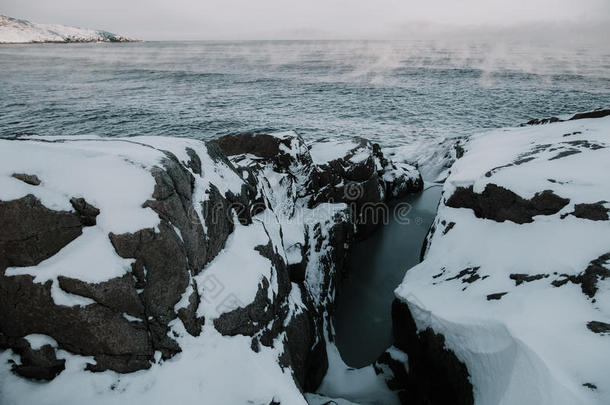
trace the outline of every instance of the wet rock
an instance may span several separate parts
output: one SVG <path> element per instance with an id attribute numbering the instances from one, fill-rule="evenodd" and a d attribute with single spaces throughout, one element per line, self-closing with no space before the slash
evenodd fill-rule
<path id="1" fill-rule="evenodd" d="M 534 125 L 538 125 L 550 123 L 567 121 L 583 119 L 596 118 L 602 118 L 606 116 L 610 115 L 610 109 L 599 109 L 597 110 L 583 113 L 579 113 L 574 115 L 567 120 L 562 120 L 557 117 L 553 117 L 541 119 L 535 119 L 531 120 L 524 124 L 519 125 L 521 126 Z"/>
<path id="2" fill-rule="evenodd" d="M 520 224 L 533 222 L 536 215 L 552 215 L 558 212 L 569 203 L 568 199 L 559 197 L 549 190 L 538 193 L 530 200 L 524 199 L 513 192 L 495 184 L 488 184 L 482 193 L 474 193 L 472 185 L 468 188 L 458 187 L 446 202 L 447 206 L 455 208 L 467 208 L 472 209 L 478 218 L 490 219 L 499 222 L 503 222 L 507 220 Z"/>
<path id="3" fill-rule="evenodd" d="M 539 125 L 557 122 L 563 121 L 557 117 L 552 117 L 541 119 L 533 119 L 524 124 L 519 125 L 521 126 L 536 125 Z"/>
<path id="4" fill-rule="evenodd" d="M 569 119 L 572 120 L 585 119 L 594 118 L 602 118 L 606 116 L 610 115 L 610 109 L 600 109 L 594 111 L 576 114 Z"/>
<path id="5" fill-rule="evenodd" d="M 37 186 L 41 184 L 41 180 L 36 175 L 32 175 L 23 173 L 14 173 L 13 172 L 12 177 L 22 181 L 30 185 Z"/>

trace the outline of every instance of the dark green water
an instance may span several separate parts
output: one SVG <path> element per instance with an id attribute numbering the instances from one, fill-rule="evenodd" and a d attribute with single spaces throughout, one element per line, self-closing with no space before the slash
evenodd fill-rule
<path id="1" fill-rule="evenodd" d="M 392 343 L 391 304 L 394 298 L 393 292 L 402 280 L 406 271 L 418 263 L 422 244 L 428 230 L 434 219 L 442 187 L 433 186 L 421 193 L 394 204 L 390 212 L 396 212 L 395 205 L 409 203 L 411 208 L 406 215 L 390 215 L 390 221 L 369 238 L 353 246 L 350 254 L 346 278 L 341 284 L 340 291 L 337 296 L 335 319 L 336 343 L 345 363 L 356 368 L 370 364 Z"/>

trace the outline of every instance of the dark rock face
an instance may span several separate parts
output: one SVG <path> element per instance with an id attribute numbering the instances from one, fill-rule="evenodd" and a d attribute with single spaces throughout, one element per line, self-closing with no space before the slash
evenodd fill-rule
<path id="1" fill-rule="evenodd" d="M 178 317 L 183 321 L 188 332 L 194 335 L 200 334 L 204 319 L 195 316 L 199 299 L 196 286 L 187 306 L 176 313 L 174 308 L 189 285 L 194 283 L 193 277 L 219 252 L 232 229 L 232 225 L 222 221 L 218 227 L 210 226 L 214 232 L 206 239 L 197 213 L 192 207 L 193 177 L 172 154 L 167 154 L 167 159 L 151 172 L 156 181 L 153 198 L 144 204 L 158 213 L 161 220 L 158 230 L 144 229 L 132 234 L 108 235 L 116 251 L 122 257 L 135 259 L 131 273 L 96 284 L 66 277 L 58 277 L 59 288 L 66 292 L 91 299 L 93 304 L 72 307 L 56 305 L 51 295 L 51 281 L 42 284 L 33 282 L 33 277 L 29 275 L 6 277 L 3 270 L 10 266 L 22 267 L 35 265 L 55 254 L 62 248 L 82 234 L 83 226 L 94 226 L 99 210 L 81 198 L 70 199 L 75 212 L 63 212 L 48 210 L 32 195 L 14 201 L 0 202 L 0 331 L 8 338 L 6 346 L 15 350 L 20 349 L 11 343 L 28 334 L 39 333 L 53 337 L 61 348 L 77 354 L 93 356 L 97 364 L 87 366 L 90 371 L 112 370 L 123 373 L 149 368 L 155 351 L 159 350 L 166 359 L 181 351 L 180 347 L 168 334 L 170 322 Z M 24 368 L 34 364 L 55 367 L 49 352 L 53 348 L 45 348 L 43 355 L 50 360 L 45 363 L 37 357 L 28 360 L 22 356 L 23 367 L 15 371 L 23 375 L 27 373 Z M 218 203 L 223 210 L 230 204 L 225 196 L 215 193 L 210 203 Z M 196 169 L 197 161 L 191 153 L 192 164 Z M 126 314 L 136 319 L 130 320 L 122 315 Z M 243 196 L 228 196 L 237 199 Z"/>
<path id="2" fill-rule="evenodd" d="M 500 293 L 495 293 L 487 295 L 487 297 L 486 297 L 488 301 L 495 300 L 500 300 L 503 296 L 507 294 L 507 292 L 502 292 Z"/>
<path id="3" fill-rule="evenodd" d="M 461 270 L 458 274 L 453 277 L 447 279 L 446 281 L 454 280 L 459 279 L 464 283 L 471 284 L 482 277 L 478 274 L 480 267 L 471 267 L 473 268 L 468 268 Z"/>
<path id="4" fill-rule="evenodd" d="M 507 220 L 520 224 L 529 223 L 534 221 L 533 217 L 539 215 L 552 215 L 558 212 L 569 203 L 569 200 L 559 197 L 549 190 L 538 193 L 530 200 L 526 200 L 509 190 L 494 184 L 488 184 L 481 194 L 474 193 L 472 185 L 468 188 L 458 187 L 456 190 L 446 202 L 447 206 L 455 208 L 467 208 L 472 209 L 478 218 L 490 219 L 499 222 L 503 222 Z"/>
<path id="5" fill-rule="evenodd" d="M 417 178 L 408 177 L 403 167 L 385 158 L 378 144 L 371 144 L 368 140 L 355 138 L 358 144 L 345 155 L 320 166 L 315 170 L 310 187 L 313 193 L 312 204 L 329 201 L 346 203 L 351 207 L 353 221 L 357 226 L 357 234 L 359 238 L 366 238 L 381 223 L 387 220 L 383 215 L 387 214 L 384 203 L 393 198 L 400 198 L 407 194 L 423 190 L 423 181 L 420 174 Z"/>
<path id="6" fill-rule="evenodd" d="M 60 347 L 77 354 L 88 355 L 104 354 L 108 356 L 131 357 L 146 359 L 152 355 L 152 349 L 146 328 L 128 321 L 119 313 L 101 305 L 94 304 L 83 307 L 71 307 L 56 305 L 51 295 L 51 281 L 43 284 L 33 282 L 33 276 L 3 277 L 0 286 L 0 307 L 5 309 L 11 307 L 15 309 L 9 312 L 3 310 L 0 315 L 0 324 L 5 335 L 12 338 L 20 337 L 35 333 L 43 334 L 53 337 L 58 343 Z"/>
<path id="7" fill-rule="evenodd" d="M 606 116 L 610 115 L 610 109 L 600 109 L 594 111 L 576 114 L 569 119 L 572 120 L 585 119 L 592 118 L 602 118 Z"/>
<path id="8" fill-rule="evenodd" d="M 20 356 L 21 360 L 21 364 L 13 364 L 12 371 L 21 376 L 27 378 L 41 380 L 51 380 L 56 377 L 59 373 L 65 369 L 65 359 L 58 360 L 56 356 L 55 349 L 49 345 L 44 345 L 36 350 L 32 348 L 27 340 L 23 339 L 10 338 L 0 334 L 0 349 L 7 349 L 12 348 L 14 352 Z"/>
<path id="9" fill-rule="evenodd" d="M 610 277 L 610 269 L 608 269 L 606 264 L 610 259 L 610 253 L 607 253 L 592 261 L 582 273 L 575 275 L 561 274 L 559 279 L 552 281 L 551 284 L 556 287 L 560 287 L 564 285 L 568 282 L 581 285 L 582 292 L 590 298 L 594 298 L 598 290 L 597 283 Z"/>
<path id="10" fill-rule="evenodd" d="M 246 134 L 228 135 L 218 138 L 212 142 L 219 146 L 223 153 L 227 156 L 234 156 L 244 154 L 250 154 L 273 163 L 275 170 L 281 173 L 289 171 L 290 167 L 295 163 L 295 159 L 301 164 L 305 166 L 312 166 L 311 157 L 308 153 L 300 153 L 295 156 L 287 152 L 294 149 L 295 146 L 302 151 L 306 151 L 307 147 L 301 137 L 295 136 L 278 137 L 274 135 L 245 133 Z"/>
<path id="11" fill-rule="evenodd" d="M 564 121 L 554 116 L 552 117 L 541 119 L 533 119 L 524 124 L 519 125 L 521 126 L 536 125 L 539 125 Z"/>
<path id="12" fill-rule="evenodd" d="M 602 334 L 610 334 L 610 324 L 598 321 L 591 321 L 587 323 L 587 328 L 593 332 L 595 333 Z"/>
<path id="13" fill-rule="evenodd" d="M 40 179 L 35 175 L 31 175 L 23 173 L 15 173 L 11 175 L 13 176 L 12 177 L 22 181 L 28 184 L 36 186 L 40 185 L 41 183 Z"/>
<path id="14" fill-rule="evenodd" d="M 424 183 L 403 167 L 384 158 L 378 146 L 364 140 L 349 154 L 323 166 L 315 166 L 305 142 L 297 136 L 244 135 L 223 137 L 207 147 L 213 161 L 235 168 L 225 155 L 248 154 L 256 157 L 254 167 L 238 167 L 245 178 L 239 194 L 223 193 L 212 184 L 200 206 L 193 204 L 197 176 L 205 172 L 200 156 L 193 149 L 186 149 L 186 163 L 167 151 L 161 163 L 149 171 L 156 184 L 152 196 L 141 207 L 151 209 L 159 216 L 159 225 L 153 229 L 141 229 L 133 233 L 109 234 L 108 238 L 118 256 L 133 260 L 130 272 L 98 283 L 62 276 L 52 281 L 37 284 L 31 275 L 5 276 L 6 268 L 33 266 L 51 257 L 82 234 L 84 227 L 96 226 L 99 209 L 77 195 L 69 200 L 74 211 L 54 211 L 46 207 L 32 194 L 15 201 L 0 201 L 0 349 L 11 349 L 22 358 L 13 368 L 16 374 L 29 378 L 52 380 L 64 369 L 64 360 L 57 360 L 56 351 L 61 350 L 95 358 L 95 364 L 87 364 L 87 370 L 94 372 L 109 370 L 126 373 L 149 368 L 158 350 L 165 360 L 182 351 L 169 326 L 178 317 L 192 336 L 200 336 L 203 325 L 212 326 L 225 336 L 243 335 L 251 337 L 251 349 L 257 351 L 264 347 L 280 347 L 284 351 L 278 359 L 281 368 L 291 367 L 297 386 L 304 391 L 316 391 L 328 369 L 326 338 L 332 339 L 330 313 L 349 244 L 354 238 L 354 224 L 364 234 L 376 224 L 366 218 L 365 207 L 421 189 Z M 312 208 L 327 202 L 348 202 L 353 212 L 351 218 L 345 210 L 322 220 L 313 220 L 305 225 L 305 244 L 301 246 L 302 262 L 287 264 L 272 243 L 255 247 L 258 253 L 271 261 L 271 277 L 261 279 L 254 301 L 226 311 L 211 322 L 196 314 L 201 299 L 196 277 L 219 254 L 236 225 L 233 213 L 241 224 L 252 224 L 252 216 L 264 209 L 276 209 L 267 197 L 260 170 L 269 168 L 286 175 L 287 201 L 296 201 Z M 48 345 L 34 351 L 23 337 L 31 334 L 47 334 L 57 342 L 57 348 Z M 314 297 L 306 282 L 309 261 L 315 259 L 321 278 Z M 57 305 L 51 292 L 57 289 L 82 299 L 82 306 Z M 35 176 L 19 175 L 18 179 L 33 185 L 40 180 Z M 297 287 L 301 296 L 299 308 L 292 304 Z M 368 152 L 364 159 L 350 159 L 364 150 Z M 279 287 L 269 294 L 273 284 Z"/>
<path id="15" fill-rule="evenodd" d="M 583 119 L 596 118 L 602 118 L 606 116 L 610 115 L 610 109 L 599 109 L 594 111 L 576 114 L 567 120 L 567 121 Z M 538 125 L 557 122 L 561 122 L 566 121 L 558 118 L 559 117 L 549 117 L 551 118 L 537 119 L 533 119 L 524 124 L 519 125 L 521 126 L 534 125 Z"/>
<path id="16" fill-rule="evenodd" d="M 286 329 L 290 359 L 295 378 L 298 383 L 300 388 L 305 392 L 313 392 L 319 387 L 325 375 L 328 368 L 328 360 L 321 322 L 320 318 L 307 313 L 301 313 L 293 318 Z M 314 308 L 311 303 L 307 307 Z"/>
<path id="17" fill-rule="evenodd" d="M 394 371 L 394 376 L 403 376 L 397 378 L 395 383 L 402 390 L 401 403 L 405 404 L 440 405 L 453 404 L 458 405 L 474 403 L 473 388 L 469 380 L 469 374 L 465 365 L 457 359 L 454 353 L 446 348 L 443 335 L 437 334 L 431 329 L 427 329 L 418 333 L 415 323 L 411 315 L 408 305 L 398 300 L 394 300 L 392 307 L 394 346 L 408 354 L 409 370 Z M 396 364 L 394 368 L 398 368 Z"/>
<path id="18" fill-rule="evenodd" d="M 44 207 L 34 195 L 28 195 L 20 199 L 6 202 L 0 200 L 0 270 L 3 274 L 5 267 L 16 266 L 33 266 L 54 255 L 62 248 L 82 234 L 83 224 L 79 216 L 73 213 L 64 211 L 54 211 Z"/>
<path id="19" fill-rule="evenodd" d="M 351 208 L 353 221 L 357 225 L 359 237 L 364 238 L 371 233 L 381 221 L 380 214 L 383 210 L 383 203 L 392 198 L 399 198 L 409 193 L 417 192 L 423 190 L 423 181 L 420 174 L 415 178 L 407 176 L 406 171 L 401 165 L 390 161 L 384 157 L 378 144 L 372 144 L 368 140 L 355 138 L 357 145 L 344 155 L 322 165 L 314 165 L 308 149 L 302 138 L 298 136 L 277 137 L 272 135 L 247 133 L 238 135 L 227 135 L 214 141 L 227 156 L 252 155 L 258 158 L 259 168 L 269 163 L 277 173 L 288 173 L 294 176 L 295 183 L 300 178 L 297 188 L 297 197 L 305 197 L 310 207 L 314 207 L 321 203 L 330 202 L 346 202 Z M 393 173 L 393 176 L 383 176 L 387 173 Z M 240 159 L 235 158 L 237 166 Z"/>
<path id="20" fill-rule="evenodd" d="M 570 214 L 578 218 L 587 219 L 597 221 L 609 220 L 610 218 L 609 216 L 610 210 L 603 205 L 608 203 L 605 201 L 600 201 L 600 202 L 589 204 L 575 204 L 574 212 Z"/>
<path id="21" fill-rule="evenodd" d="M 86 202 L 83 198 L 71 198 L 70 202 L 76 212 L 80 215 L 80 219 L 84 226 L 96 226 L 96 217 L 100 214 L 100 210 Z"/>
<path id="22" fill-rule="evenodd" d="M 270 241 L 267 246 L 260 246 L 256 248 L 262 256 L 267 257 L 273 265 L 273 271 L 278 283 L 278 290 L 271 301 L 268 296 L 269 282 L 265 277 L 261 282 L 253 302 L 246 306 L 224 313 L 214 321 L 215 328 L 224 335 L 234 336 L 239 334 L 253 337 L 254 342 L 253 346 L 257 347 L 259 342 L 268 347 L 272 346 L 273 341 L 282 330 L 282 326 L 288 315 L 287 297 L 290 292 L 290 283 L 285 263 L 282 258 L 273 248 Z"/>
<path id="23" fill-rule="evenodd" d="M 315 165 L 303 140 L 297 136 L 278 136 L 245 134 L 222 137 L 215 142 L 232 160 L 240 171 L 248 171 L 250 184 L 257 188 L 262 200 L 268 200 L 267 191 L 268 186 L 258 173 L 271 167 L 274 172 L 288 175 L 282 180 L 285 190 L 294 190 L 294 195 L 279 197 L 285 199 L 301 198 L 311 209 L 325 202 L 343 202 L 348 204 L 351 214 L 348 222 L 340 216 L 333 219 L 334 223 L 325 233 L 319 223 L 306 224 L 305 246 L 300 246 L 302 261 L 288 265 L 278 263 L 274 265 L 279 280 L 291 281 L 299 285 L 307 310 L 288 321 L 286 329 L 285 360 L 291 364 L 298 386 L 307 391 L 315 390 L 325 374 L 328 364 L 324 336 L 328 335 L 332 340 L 332 332 L 324 330 L 324 318 L 332 309 L 334 292 L 340 277 L 346 255 L 346 246 L 353 238 L 355 224 L 360 237 L 364 237 L 380 222 L 374 204 L 382 205 L 387 198 L 401 196 L 406 193 L 421 190 L 423 183 L 420 176 L 408 176 L 406 170 L 384 158 L 379 146 L 362 139 L 345 155 L 323 165 Z M 251 336 L 253 340 L 252 347 L 256 349 L 277 335 L 277 330 L 270 330 L 267 326 L 272 319 L 283 322 L 286 318 L 285 297 L 288 287 L 271 301 L 267 297 L 268 280 L 263 280 L 253 304 L 224 314 L 214 322 L 216 328 L 226 335 L 240 334 Z M 319 255 L 326 245 L 331 247 L 323 257 L 317 270 L 322 276 L 317 297 L 312 300 L 308 295 L 305 281 L 309 255 Z M 394 171 L 400 174 L 391 176 L 383 176 Z M 283 192 L 275 188 L 274 193 Z"/>
<path id="24" fill-rule="evenodd" d="M 76 279 L 60 276 L 58 278 L 60 288 L 69 293 L 89 298 L 101 304 L 119 312 L 123 312 L 138 318 L 144 318 L 145 314 L 145 309 L 141 300 L 136 291 L 135 282 L 133 276 L 126 273 L 123 277 L 111 279 L 105 282 L 97 283 L 89 283 Z"/>
<path id="25" fill-rule="evenodd" d="M 509 278 L 515 281 L 516 286 L 518 286 L 525 282 L 530 282 L 542 279 L 550 277 L 549 276 L 549 274 L 537 274 L 533 275 L 523 274 L 511 274 L 510 273 Z"/>
<path id="26" fill-rule="evenodd" d="M 407 389 L 410 379 L 407 369 L 408 369 L 408 363 L 406 366 L 403 362 L 396 360 L 386 351 L 379 357 L 373 365 L 374 370 L 377 375 L 383 374 L 388 388 L 396 393 L 402 405 L 403 404 L 409 403 L 410 398 Z M 389 374 L 384 370 L 384 366 L 390 370 Z"/>

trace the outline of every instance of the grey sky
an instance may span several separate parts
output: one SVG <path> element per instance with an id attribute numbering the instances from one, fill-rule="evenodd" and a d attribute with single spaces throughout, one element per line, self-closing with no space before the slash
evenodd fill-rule
<path id="1" fill-rule="evenodd" d="M 408 36 L 425 36 L 434 32 L 484 26 L 496 30 L 501 30 L 511 26 L 520 31 L 548 31 L 547 26 L 559 32 L 583 30 L 594 36 L 610 24 L 610 0 L 367 0 L 171 0 L 55 0 L 51 1 L 31 0 L 0 0 L 0 13 L 37 22 L 55 23 L 107 30 L 144 39 L 249 39 L 282 38 L 397 38 Z"/>

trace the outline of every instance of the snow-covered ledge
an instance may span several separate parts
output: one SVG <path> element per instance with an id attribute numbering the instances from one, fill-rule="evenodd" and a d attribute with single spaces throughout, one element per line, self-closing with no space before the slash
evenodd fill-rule
<path id="1" fill-rule="evenodd" d="M 449 349 L 444 355 L 410 363 L 411 383 L 416 385 L 418 378 L 436 378 L 425 374 L 436 368 L 459 380 L 451 387 L 441 382 L 435 385 L 456 393 L 452 403 L 501 404 L 608 404 L 610 398 L 610 117 L 592 119 L 582 119 L 537 126 L 498 130 L 471 138 L 465 147 L 465 153 L 453 166 L 446 182 L 435 222 L 429 235 L 423 262 L 408 271 L 403 282 L 396 290 L 394 321 L 399 341 L 394 343 L 409 353 L 419 343 Z M 462 395 L 470 382 L 474 396 Z M 420 336 L 404 326 L 412 321 Z M 467 370 L 460 370 L 460 361 Z"/>

